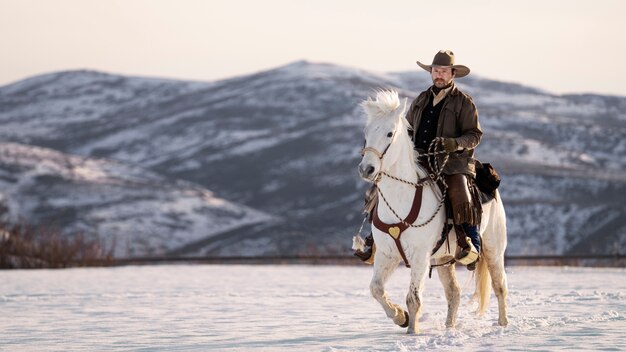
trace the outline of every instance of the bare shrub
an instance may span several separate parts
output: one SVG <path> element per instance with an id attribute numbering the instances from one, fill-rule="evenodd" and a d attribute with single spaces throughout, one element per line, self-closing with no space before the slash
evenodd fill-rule
<path id="1" fill-rule="evenodd" d="M 0 224 L 0 268 L 61 268 L 79 266 L 104 266 L 113 264 L 113 246 L 108 250 L 103 242 L 97 238 L 88 237 L 83 234 L 65 235 L 57 228 L 53 226 L 33 226 L 23 221 L 18 224 Z"/>

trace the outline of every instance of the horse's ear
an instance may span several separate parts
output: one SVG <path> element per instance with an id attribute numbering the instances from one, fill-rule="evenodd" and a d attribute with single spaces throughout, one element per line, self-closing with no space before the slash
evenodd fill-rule
<path id="1" fill-rule="evenodd" d="M 408 98 L 405 98 L 404 101 L 401 113 L 401 117 L 406 125 L 410 127 L 411 125 L 407 118 L 407 104 Z"/>
<path id="2" fill-rule="evenodd" d="M 402 105 L 401 114 L 403 116 L 405 116 L 407 111 L 407 104 L 408 98 L 404 98 L 403 107 Z"/>

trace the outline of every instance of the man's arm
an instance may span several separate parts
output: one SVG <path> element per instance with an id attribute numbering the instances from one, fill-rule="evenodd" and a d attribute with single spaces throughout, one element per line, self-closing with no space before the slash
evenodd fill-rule
<path id="1" fill-rule="evenodd" d="M 471 97 L 466 95 L 459 114 L 457 123 L 458 123 L 462 132 L 461 136 L 455 138 L 457 145 L 457 149 L 474 149 L 479 144 L 483 134 L 479 123 L 477 109 Z"/>

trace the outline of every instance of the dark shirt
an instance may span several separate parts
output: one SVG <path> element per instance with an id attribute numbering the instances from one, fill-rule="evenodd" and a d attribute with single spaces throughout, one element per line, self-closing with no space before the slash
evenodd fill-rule
<path id="1" fill-rule="evenodd" d="M 447 98 L 447 96 L 442 99 L 437 105 L 433 107 L 433 100 L 434 96 L 431 92 L 429 102 L 422 112 L 422 116 L 416 134 L 414 142 L 415 148 L 426 152 L 431 142 L 437 135 L 438 121 L 441 110 Z"/>

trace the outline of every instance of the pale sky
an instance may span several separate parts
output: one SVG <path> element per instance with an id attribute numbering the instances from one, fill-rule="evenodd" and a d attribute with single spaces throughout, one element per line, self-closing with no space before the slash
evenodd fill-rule
<path id="1" fill-rule="evenodd" d="M 422 1 L 314 0 L 180 0 L 176 1 L 154 0 L 0 0 L 0 85 L 47 72 L 76 69 L 92 69 L 121 74 L 207 81 L 247 74 L 283 65 L 296 60 L 331 63 L 380 72 L 421 70 L 414 61 L 429 63 L 440 48 L 455 51 L 457 63 L 470 67 L 473 74 L 488 78 L 524 84 L 559 94 L 588 92 L 626 96 L 626 1 L 616 0 L 477 0 Z"/>

